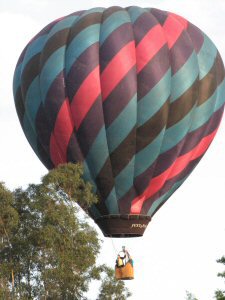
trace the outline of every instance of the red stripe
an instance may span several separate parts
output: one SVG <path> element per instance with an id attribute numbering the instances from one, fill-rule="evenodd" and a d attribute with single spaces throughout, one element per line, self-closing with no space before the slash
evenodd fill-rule
<path id="1" fill-rule="evenodd" d="M 166 181 L 178 175 L 179 174 L 186 168 L 190 161 L 194 160 L 203 155 L 209 146 L 213 139 L 217 131 L 217 128 L 214 132 L 207 136 L 202 139 L 196 147 L 189 152 L 177 158 L 174 162 L 168 169 L 158 176 L 151 179 L 149 186 L 146 189 L 141 195 L 137 197 L 132 201 L 131 208 L 131 213 L 134 214 L 139 214 L 141 211 L 144 201 L 153 195 L 161 189 Z"/>
<path id="2" fill-rule="evenodd" d="M 136 60 L 135 45 L 134 41 L 131 41 L 118 52 L 110 62 L 104 70 L 101 75 L 102 98 L 104 102 L 109 95 L 122 79 L 132 68 L 136 63 Z"/>
<path id="3" fill-rule="evenodd" d="M 150 29 L 149 31 L 140 42 L 137 46 L 136 48 L 137 64 L 137 73 L 141 72 L 141 71 L 148 63 L 153 57 L 162 47 L 162 46 L 166 44 L 166 40 L 161 26 L 159 24 Z"/>
<path id="4" fill-rule="evenodd" d="M 101 90 L 100 85 L 99 70 L 99 66 L 97 66 L 85 79 L 82 83 L 74 97 L 71 104 L 71 111 L 75 124 L 76 129 L 78 129 L 80 125 L 90 109 L 93 104 L 100 94 Z"/>
<path id="5" fill-rule="evenodd" d="M 67 149 L 74 127 L 73 122 L 71 116 L 69 100 L 66 98 L 63 103 L 57 116 L 57 117 L 53 133 L 52 134 L 50 140 L 50 153 L 51 159 L 55 166 L 56 166 L 61 163 L 66 163 L 67 161 Z"/>
<path id="6" fill-rule="evenodd" d="M 177 21 L 178 19 L 179 24 L 180 22 L 184 28 L 185 29 L 187 29 L 188 25 L 189 22 L 184 18 L 181 16 L 174 13 L 170 13 L 171 17 L 172 15 Z"/>
<path id="7" fill-rule="evenodd" d="M 170 13 L 163 26 L 164 31 L 167 39 L 168 47 L 171 48 L 172 48 L 175 43 L 178 39 L 182 33 L 187 27 L 188 23 L 188 21 L 183 18 L 171 13 Z"/>

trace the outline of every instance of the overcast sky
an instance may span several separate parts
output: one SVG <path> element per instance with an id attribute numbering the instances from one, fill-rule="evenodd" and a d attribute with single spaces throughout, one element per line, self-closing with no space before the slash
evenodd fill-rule
<path id="1" fill-rule="evenodd" d="M 133 294 L 130 300 L 180 300 L 185 299 L 185 291 L 188 290 L 195 294 L 199 300 L 212 300 L 215 288 L 224 288 L 224 282 L 216 276 L 222 267 L 215 260 L 225 254 L 225 220 L 224 216 L 225 208 L 225 119 L 223 119 L 220 130 L 206 155 L 192 174 L 182 186 L 157 213 L 149 225 L 143 238 L 129 239 L 124 240 L 118 239 L 113 242 L 118 250 L 122 245 L 126 245 L 134 258 L 135 264 L 135 280 L 126 284 Z M 215 42 L 225 62 L 225 0 L 219 0 L 154 0 L 150 1 L 118 0 L 85 0 L 79 1 L 61 0 L 0 0 L 0 34 L 1 38 L 0 55 L 0 134 L 1 138 L 0 151 L 0 181 L 4 181 L 8 187 L 12 189 L 33 182 L 39 182 L 40 177 L 47 172 L 31 149 L 24 136 L 16 115 L 12 93 L 12 80 L 14 68 L 21 51 L 30 39 L 47 24 L 57 18 L 75 11 L 97 6 L 105 6 L 120 5 L 124 6 L 137 5 L 144 7 L 154 7 L 175 12 L 185 17 L 204 31 Z M 115 258 L 115 253 L 110 239 L 105 239 L 99 230 L 103 243 L 100 261 L 114 266 Z M 94 284 L 89 295 L 91 299 L 96 299 L 98 286 Z"/>

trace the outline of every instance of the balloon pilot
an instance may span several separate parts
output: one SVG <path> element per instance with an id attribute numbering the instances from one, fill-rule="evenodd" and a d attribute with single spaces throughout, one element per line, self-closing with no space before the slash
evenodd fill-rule
<path id="1" fill-rule="evenodd" d="M 117 256 L 115 268 L 115 276 L 117 280 L 129 280 L 134 279 L 134 278 L 133 259 L 127 249 L 123 245 L 122 249 L 123 250 L 119 252 Z"/>

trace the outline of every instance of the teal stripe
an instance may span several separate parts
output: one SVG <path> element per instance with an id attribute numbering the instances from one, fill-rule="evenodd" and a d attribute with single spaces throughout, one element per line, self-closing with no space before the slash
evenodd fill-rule
<path id="1" fill-rule="evenodd" d="M 128 12 L 130 16 L 131 22 L 134 24 L 136 21 L 143 13 L 148 12 L 146 9 L 138 7 L 133 7 L 135 6 L 131 7 L 128 10 Z"/>
<path id="2" fill-rule="evenodd" d="M 213 95 L 205 102 L 201 105 L 197 107 L 196 107 L 195 111 L 193 115 L 193 120 L 189 131 L 191 132 L 195 130 L 205 124 L 210 118 L 216 110 L 217 110 L 224 104 L 225 100 L 225 79 L 218 87 L 215 91 Z"/>
<path id="3" fill-rule="evenodd" d="M 38 147 L 37 146 L 38 142 L 38 138 L 36 130 L 35 123 L 37 113 L 40 106 L 41 101 L 38 75 L 32 82 L 29 87 L 26 94 L 25 105 L 25 113 L 23 119 L 23 127 L 22 125 L 25 134 L 30 144 L 37 156 L 38 156 L 40 160 L 42 160 L 40 156 L 39 155 Z"/>
<path id="4" fill-rule="evenodd" d="M 38 149 L 37 144 L 37 136 L 35 131 L 30 123 L 30 121 L 28 117 L 25 112 L 23 119 L 23 128 L 25 135 L 31 146 L 34 151 L 39 158 L 41 160 Z"/>
<path id="5" fill-rule="evenodd" d="M 61 59 L 64 57 L 65 53 L 65 46 L 63 46 L 56 50 L 48 59 L 44 65 L 40 74 L 40 84 L 42 100 L 44 102 L 48 91 L 51 85 L 57 76 L 64 68 L 64 59 Z"/>
<path id="6" fill-rule="evenodd" d="M 113 186 L 113 188 L 109 195 L 105 201 L 105 204 L 107 208 L 111 215 L 112 214 L 118 214 L 119 212 L 118 204 L 117 199 L 115 188 Z"/>
<path id="7" fill-rule="evenodd" d="M 111 154 L 121 143 L 128 135 L 129 134 L 136 124 L 137 112 L 137 94 L 135 94 L 135 96 L 131 99 L 127 105 L 117 117 L 113 122 L 106 130 L 107 139 L 109 150 Z"/>
<path id="8" fill-rule="evenodd" d="M 106 8 L 100 7 L 95 7 L 93 8 L 92 8 L 88 10 L 87 10 L 80 16 L 80 20 L 81 19 L 86 16 L 93 13 L 103 13 L 105 9 Z"/>
<path id="9" fill-rule="evenodd" d="M 165 133 L 162 146 L 161 149 L 160 154 L 165 152 L 172 148 L 177 144 L 184 138 L 188 131 L 192 123 L 193 113 L 195 109 L 195 105 L 190 112 L 180 121 L 165 131 Z"/>
<path id="10" fill-rule="evenodd" d="M 17 90 L 19 87 L 21 83 L 21 75 L 30 59 L 37 54 L 40 53 L 43 48 L 46 41 L 47 34 L 46 36 L 46 34 L 42 36 L 41 36 L 29 44 L 29 45 L 26 50 L 25 55 L 22 62 L 18 65 L 15 71 L 14 75 L 13 88 L 14 94 L 16 94 Z"/>
<path id="11" fill-rule="evenodd" d="M 137 95 L 136 93 L 130 101 L 129 101 L 127 105 L 117 117 L 114 121 L 109 127 L 106 131 L 109 153 L 111 153 L 126 139 L 129 134 L 134 128 L 136 126 L 137 118 Z M 115 187 L 117 199 L 119 199 L 128 191 L 130 187 L 133 183 L 134 167 L 134 157 L 120 173 L 115 179 Z"/>
<path id="12" fill-rule="evenodd" d="M 142 150 L 136 154 L 135 159 L 135 177 L 139 176 L 141 174 L 150 167 L 157 158 L 159 154 L 160 148 L 164 137 L 165 129 L 165 127 L 156 138 L 147 146 Z"/>
<path id="13" fill-rule="evenodd" d="M 131 22 L 128 14 L 126 10 L 121 11 L 117 12 L 114 13 L 103 22 L 101 28 L 100 40 L 100 44 L 101 46 L 104 42 L 113 31 L 122 25 Z"/>
<path id="14" fill-rule="evenodd" d="M 96 24 L 90 26 L 79 33 L 71 42 L 66 50 L 66 60 L 65 64 L 66 70 L 66 74 L 68 74 L 72 66 L 78 57 L 88 48 L 92 45 L 98 42 L 99 42 L 100 24 Z"/>
<path id="15" fill-rule="evenodd" d="M 61 20 L 58 22 L 56 24 L 51 30 L 48 35 L 48 40 L 55 34 L 60 31 L 71 27 L 71 25 L 76 23 L 77 20 L 78 22 L 79 16 L 69 16 L 67 17 L 62 20 Z"/>
<path id="16" fill-rule="evenodd" d="M 108 151 L 105 132 L 105 127 L 103 127 L 100 131 L 95 140 L 88 154 L 84 163 L 84 176 L 85 180 L 91 182 L 94 187 L 94 192 L 96 192 L 97 188 L 96 184 L 94 180 L 97 176 L 104 165 L 104 164 L 108 157 Z M 115 190 L 115 188 L 113 188 L 113 189 L 109 195 L 105 202 L 108 209 L 110 213 L 115 214 L 113 213 L 117 214 L 119 210 L 118 209 L 117 198 Z"/>
<path id="17" fill-rule="evenodd" d="M 219 86 L 218 89 L 218 93 L 216 102 L 215 106 L 214 111 L 216 111 L 222 107 L 223 104 L 224 106 L 225 100 L 225 78 Z"/>
<path id="18" fill-rule="evenodd" d="M 206 76 L 212 67 L 215 61 L 217 54 L 217 50 L 215 46 L 212 41 L 208 38 L 208 36 L 204 34 L 204 42 L 197 56 L 198 58 L 199 70 L 200 68 L 199 78 L 200 80 Z"/>
<path id="19" fill-rule="evenodd" d="M 180 187 L 187 178 L 189 175 L 183 179 L 175 183 L 171 189 L 165 194 L 159 198 L 155 201 L 153 203 L 147 214 L 148 215 L 152 217 L 160 206 L 167 201 L 170 196 Z"/>
<path id="20" fill-rule="evenodd" d="M 93 176 L 93 178 L 96 178 L 102 168 L 108 157 L 108 148 L 106 140 L 105 126 L 103 126 L 96 138 L 90 149 L 86 158 L 86 162 Z"/>
<path id="21" fill-rule="evenodd" d="M 138 126 L 140 126 L 147 122 L 163 105 L 166 102 L 170 95 L 171 89 L 170 83 L 171 81 L 171 69 L 169 69 L 158 83 L 150 90 L 148 94 L 138 101 L 138 115 L 137 122 Z"/>
<path id="22" fill-rule="evenodd" d="M 121 172 L 116 176 L 115 181 L 116 194 L 118 199 L 119 199 L 125 195 L 125 194 L 130 188 L 133 184 L 133 180 L 134 168 L 135 159 L 134 156 L 131 160 Z"/>
<path id="23" fill-rule="evenodd" d="M 171 102 L 173 102 L 176 100 L 190 88 L 198 77 L 199 73 L 199 70 L 197 57 L 195 52 L 194 51 L 187 61 L 173 76 L 171 80 Z"/>
<path id="24" fill-rule="evenodd" d="M 29 45 L 27 49 L 22 63 L 22 67 L 21 72 L 23 72 L 27 64 L 32 58 L 33 57 L 42 51 L 45 44 L 47 40 L 47 34 L 41 36 L 29 44 Z"/>
<path id="25" fill-rule="evenodd" d="M 21 74 L 22 64 L 19 64 L 16 68 L 14 73 L 13 82 L 13 89 L 14 99 L 16 102 L 16 96 L 15 98 L 18 88 L 20 87 L 21 81 Z"/>
<path id="26" fill-rule="evenodd" d="M 25 107 L 26 113 L 27 113 L 33 128 L 35 128 L 35 122 L 37 113 L 41 103 L 41 98 L 39 84 L 39 77 L 37 76 L 32 82 L 29 87 L 27 91 L 25 102 Z"/>

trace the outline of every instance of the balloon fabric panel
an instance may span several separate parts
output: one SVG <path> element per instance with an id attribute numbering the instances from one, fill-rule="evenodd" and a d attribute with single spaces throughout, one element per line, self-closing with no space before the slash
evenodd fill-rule
<path id="1" fill-rule="evenodd" d="M 117 6 L 108 8 L 95 8 L 75 13 L 52 22 L 31 40 L 20 56 L 15 70 L 13 88 L 16 108 L 21 125 L 31 146 L 41 161 L 49 169 L 66 162 L 82 162 L 84 166 L 84 178 L 91 183 L 100 200 L 98 204 L 90 208 L 90 214 L 97 222 L 105 235 L 133 235 L 132 230 L 121 224 L 119 219 L 143 219 L 145 224 L 191 173 L 208 148 L 216 133 L 223 113 L 225 98 L 224 66 L 218 51 L 213 43 L 202 31 L 182 17 L 166 11 L 136 7 L 122 8 Z M 110 232 L 110 221 L 106 224 L 103 219 L 114 218 L 115 233 Z M 134 228 L 134 235 L 139 235 L 138 229 Z"/>

